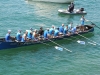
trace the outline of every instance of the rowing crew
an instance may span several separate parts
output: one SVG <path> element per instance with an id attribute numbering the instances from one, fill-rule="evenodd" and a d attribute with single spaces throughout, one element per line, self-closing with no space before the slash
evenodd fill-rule
<path id="1" fill-rule="evenodd" d="M 84 17 L 83 15 L 80 20 L 81 20 L 81 26 L 79 26 L 75 27 L 77 26 L 73 27 L 72 24 L 74 23 L 70 23 L 69 25 L 64 26 L 64 24 L 62 24 L 59 28 L 55 28 L 55 27 L 53 24 L 51 28 L 46 28 L 48 29 L 44 30 L 43 29 L 41 26 L 39 31 L 38 32 L 35 28 L 34 32 L 32 28 L 29 29 L 31 30 L 26 30 L 24 34 L 22 36 L 21 34 L 21 30 L 18 30 L 18 33 L 16 34 L 16 38 L 14 38 L 10 36 L 11 30 L 8 30 L 8 32 L 5 37 L 5 41 L 8 42 L 12 42 L 12 40 L 16 41 L 15 40 L 18 42 L 26 42 L 33 41 L 44 40 L 50 38 L 56 38 L 61 37 L 65 35 L 66 36 L 71 36 L 69 35 L 77 33 L 81 31 L 83 32 L 86 31 L 84 30 L 89 28 L 85 28 L 84 27 L 84 23 L 85 21 L 89 21 L 90 20 L 86 20 Z"/>
<path id="2" fill-rule="evenodd" d="M 33 41 L 44 40 L 50 38 L 57 38 L 62 37 L 62 35 L 70 36 L 71 34 L 75 34 L 77 32 L 77 28 L 76 27 L 72 27 L 72 23 L 68 24 L 70 25 L 63 26 L 65 25 L 63 23 L 59 28 L 55 28 L 55 27 L 53 24 L 51 28 L 46 28 L 48 29 L 44 30 L 43 29 L 41 26 L 39 32 L 36 28 L 33 32 L 33 30 L 31 27 L 30 30 L 26 30 L 24 34 L 22 36 L 21 34 L 21 30 L 18 30 L 18 31 L 15 38 L 14 38 L 10 36 L 11 30 L 8 30 L 8 32 L 5 37 L 5 41 L 8 42 L 12 42 L 13 40 L 17 42 L 26 42 Z"/>

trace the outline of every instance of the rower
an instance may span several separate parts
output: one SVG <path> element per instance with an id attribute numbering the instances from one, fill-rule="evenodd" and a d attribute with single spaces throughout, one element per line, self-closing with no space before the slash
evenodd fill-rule
<path id="1" fill-rule="evenodd" d="M 71 32 L 73 34 L 77 33 L 77 31 L 76 26 L 74 27 L 72 27 Z"/>
<path id="2" fill-rule="evenodd" d="M 27 37 L 30 41 L 32 38 L 32 33 L 33 31 L 32 30 L 34 29 L 30 28 L 30 30 L 27 30 L 28 34 L 27 33 Z"/>
<path id="3" fill-rule="evenodd" d="M 68 35 L 71 35 L 72 25 L 74 23 L 70 23 L 68 26 Z"/>
<path id="4" fill-rule="evenodd" d="M 68 30 L 71 30 L 73 22 L 72 24 L 71 22 L 68 26 Z"/>
<path id="5" fill-rule="evenodd" d="M 27 37 L 28 31 L 26 29 L 26 31 L 22 36 L 21 42 L 28 42 L 29 40 Z"/>
<path id="6" fill-rule="evenodd" d="M 43 40 L 43 37 L 44 31 L 42 27 L 41 26 L 39 32 L 38 30 L 39 40 Z"/>
<path id="7" fill-rule="evenodd" d="M 11 30 L 8 30 L 8 32 L 5 37 L 5 41 L 8 42 L 12 42 L 12 37 L 10 36 L 11 32 Z"/>
<path id="8" fill-rule="evenodd" d="M 68 34 L 68 26 L 67 24 L 64 28 L 63 34 L 66 35 Z"/>
<path id="9" fill-rule="evenodd" d="M 38 36 L 37 29 L 35 29 L 33 33 L 32 38 L 34 41 L 38 41 Z"/>
<path id="10" fill-rule="evenodd" d="M 21 42 L 22 37 L 21 33 L 21 29 L 20 31 L 19 29 L 16 35 L 16 40 L 17 42 Z"/>
<path id="11" fill-rule="evenodd" d="M 62 24 L 59 28 L 60 35 L 61 34 L 63 34 L 64 28 L 64 24 Z"/>
<path id="12" fill-rule="evenodd" d="M 59 28 L 56 28 L 54 31 L 54 38 L 60 37 L 59 36 Z"/>
<path id="13" fill-rule="evenodd" d="M 47 28 L 44 32 L 44 36 L 43 34 L 44 38 L 44 39 L 48 39 L 49 37 L 49 28 Z"/>
<path id="14" fill-rule="evenodd" d="M 53 27 L 49 29 L 50 38 L 53 38 L 54 30 L 55 26 L 54 28 L 54 25 L 51 26 Z"/>

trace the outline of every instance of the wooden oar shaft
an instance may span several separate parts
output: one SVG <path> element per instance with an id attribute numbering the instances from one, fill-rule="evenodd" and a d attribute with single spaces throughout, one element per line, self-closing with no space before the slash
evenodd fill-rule
<path id="1" fill-rule="evenodd" d="M 72 52 L 72 51 L 64 47 L 53 41 L 49 39 L 48 40 L 57 45 L 70 52 Z"/>
<path id="2" fill-rule="evenodd" d="M 39 42 L 48 46 L 52 46 L 52 45 L 39 41 Z"/>
<path id="3" fill-rule="evenodd" d="M 96 24 L 95 26 L 100 29 L 100 26 L 99 28 Z"/>
<path id="4" fill-rule="evenodd" d="M 90 22 L 98 28 L 100 29 L 100 27 L 95 24 L 94 23 L 90 21 Z"/>
<path id="5" fill-rule="evenodd" d="M 77 34 L 80 36 L 94 43 L 95 44 L 96 44 L 100 45 L 100 44 L 99 44 L 96 42 L 80 34 Z"/>

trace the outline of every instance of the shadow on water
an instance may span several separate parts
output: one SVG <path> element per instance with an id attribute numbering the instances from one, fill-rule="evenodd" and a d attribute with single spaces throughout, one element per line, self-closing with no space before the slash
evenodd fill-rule
<path id="1" fill-rule="evenodd" d="M 66 21 L 70 22 L 74 22 L 73 21 L 74 16 L 73 15 L 69 15 L 58 13 L 58 17 L 59 16 L 66 19 Z"/>
<path id="2" fill-rule="evenodd" d="M 43 44 L 37 44 L 39 45 L 34 45 L 26 46 L 15 48 L 8 49 L 2 50 L 0 51 L 0 55 L 4 55 L 5 54 L 9 55 L 13 55 L 13 54 L 25 51 L 26 53 L 29 52 L 35 53 L 36 52 L 42 48 L 43 50 Z"/>

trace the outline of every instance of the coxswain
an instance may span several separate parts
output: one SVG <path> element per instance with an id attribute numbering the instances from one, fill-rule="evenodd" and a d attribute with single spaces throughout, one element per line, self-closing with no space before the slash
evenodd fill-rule
<path id="1" fill-rule="evenodd" d="M 22 37 L 21 33 L 21 29 L 20 31 L 19 29 L 16 35 L 16 40 L 17 42 L 21 42 Z"/>
<path id="2" fill-rule="evenodd" d="M 87 21 L 89 21 L 85 19 L 83 15 L 80 20 L 81 20 L 81 24 L 80 29 L 82 31 L 84 31 L 85 27 L 84 29 L 84 22 Z"/>
<path id="3" fill-rule="evenodd" d="M 8 42 L 12 42 L 12 37 L 10 36 L 11 32 L 11 30 L 8 30 L 8 32 L 5 37 L 5 41 Z"/>

